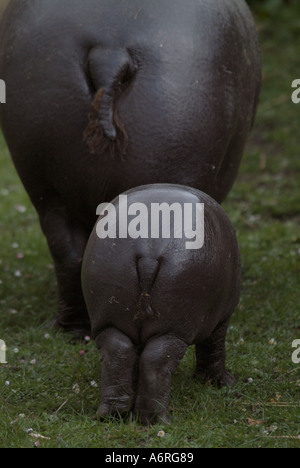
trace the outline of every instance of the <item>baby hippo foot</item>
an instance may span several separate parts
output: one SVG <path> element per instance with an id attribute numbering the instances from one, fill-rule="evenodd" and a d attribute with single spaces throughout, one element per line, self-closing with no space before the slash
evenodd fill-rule
<path id="1" fill-rule="evenodd" d="M 140 424 L 145 425 L 150 425 L 158 423 L 165 424 L 171 424 L 171 419 L 168 413 L 167 408 L 163 407 L 160 403 L 154 400 L 147 397 L 142 396 L 138 396 L 137 401 L 136 399 L 134 414 L 136 419 Z"/>
<path id="2" fill-rule="evenodd" d="M 96 415 L 96 419 L 104 419 L 111 416 L 115 417 L 128 415 L 132 409 L 134 402 L 134 391 L 133 389 L 135 377 L 137 361 L 137 351 L 130 338 L 115 328 L 108 328 L 100 333 L 95 340 L 100 353 L 102 361 L 102 370 L 101 381 L 102 391 L 100 404 Z"/>
<path id="3" fill-rule="evenodd" d="M 101 421 L 111 417 L 119 418 L 128 416 L 133 404 L 133 400 L 132 395 L 126 395 L 113 397 L 113 396 L 109 399 L 106 394 L 101 401 L 97 412 L 95 418 L 96 419 Z M 117 389 L 112 389 L 112 394 L 118 395 L 116 394 L 118 393 Z"/>
<path id="4" fill-rule="evenodd" d="M 139 375 L 137 396 L 135 404 L 134 413 L 139 422 L 143 424 L 154 424 L 158 422 L 166 423 L 170 423 L 170 419 L 168 413 L 168 409 L 170 394 L 172 376 L 177 368 L 180 361 L 186 352 L 187 346 L 183 341 L 172 335 L 165 335 L 160 337 L 154 338 L 147 343 L 140 357 L 139 364 Z"/>
<path id="5" fill-rule="evenodd" d="M 232 387 L 236 385 L 237 381 L 236 377 L 227 371 L 225 370 L 226 371 L 222 374 L 224 375 L 217 376 L 216 382 L 218 386 L 222 387 L 225 386 L 232 386 Z"/>
<path id="6" fill-rule="evenodd" d="M 230 374 L 226 369 L 222 370 L 222 372 L 218 371 L 214 372 L 211 369 L 208 373 L 208 371 L 204 369 L 196 369 L 194 376 L 199 381 L 204 384 L 208 382 L 218 386 L 218 387 L 231 386 L 235 386 L 237 382 L 237 380 L 234 375 Z"/>
<path id="7" fill-rule="evenodd" d="M 210 382 L 219 386 L 219 387 L 226 386 L 234 386 L 237 382 L 236 378 L 227 371 L 225 364 L 226 359 L 225 342 L 228 325 L 228 321 L 217 327 L 211 336 L 201 343 L 196 344 L 196 366 L 195 377 L 199 379 L 203 383 Z"/>

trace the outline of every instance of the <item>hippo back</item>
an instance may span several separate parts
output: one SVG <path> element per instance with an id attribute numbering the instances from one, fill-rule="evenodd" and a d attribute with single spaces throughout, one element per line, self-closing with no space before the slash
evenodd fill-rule
<path id="1" fill-rule="evenodd" d="M 172 333 L 190 344 L 210 336 L 217 324 L 228 319 L 239 302 L 241 266 L 239 249 L 234 229 L 222 207 L 205 194 L 192 188 L 165 184 L 159 185 L 141 187 L 126 192 L 128 213 L 132 213 L 136 210 L 141 214 L 145 206 L 149 212 L 138 219 L 138 230 L 142 229 L 143 217 L 149 219 L 148 230 L 149 236 L 142 234 L 143 238 L 130 235 L 130 227 L 127 236 L 120 237 L 120 225 L 125 212 L 119 197 L 111 203 L 119 215 L 116 219 L 116 236 L 99 239 L 98 222 L 87 246 L 83 263 L 82 278 L 83 289 L 91 320 L 94 337 L 105 327 L 114 326 L 132 339 L 134 343 L 144 342 L 157 335 Z M 188 205 L 195 209 L 196 205 L 204 205 L 204 243 L 196 245 L 190 250 L 186 237 L 177 231 L 172 216 L 162 219 L 163 229 L 170 225 L 170 235 L 164 237 L 162 230 L 156 239 L 151 236 L 154 218 L 150 208 L 158 204 L 170 207 L 175 210 L 175 205 L 182 207 L 182 214 L 186 217 Z M 133 217 L 128 216 L 128 226 L 135 222 Z M 104 219 L 107 207 L 98 220 Z M 201 225 L 196 226 L 194 219 L 193 226 L 200 231 Z M 108 222 L 107 229 L 111 229 Z"/>
<path id="2" fill-rule="evenodd" d="M 259 95 L 261 72 L 257 30 L 245 0 L 172 0 L 172 9 L 169 0 L 50 0 L 12 0 L 1 25 L 0 36 L 0 76 L 7 84 L 7 104 L 0 107 L 0 119 L 3 131 L 20 176 L 35 205 L 39 210 L 40 200 L 55 196 L 80 219 L 90 227 L 94 224 L 96 207 L 102 200 L 111 200 L 118 194 L 136 186 L 154 183 L 180 183 L 200 189 L 220 202 L 224 199 L 236 178 L 244 147 L 252 127 Z"/>

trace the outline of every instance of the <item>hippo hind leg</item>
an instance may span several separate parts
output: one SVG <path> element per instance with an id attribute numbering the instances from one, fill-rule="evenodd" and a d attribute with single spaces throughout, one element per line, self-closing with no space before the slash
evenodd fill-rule
<path id="1" fill-rule="evenodd" d="M 37 206 L 40 218 L 41 227 L 46 237 L 52 257 L 54 261 L 58 287 L 59 299 L 58 313 L 53 323 L 54 326 L 60 327 L 78 337 L 83 337 L 90 334 L 90 321 L 84 299 L 81 286 L 81 271 L 82 261 L 89 234 L 78 222 L 73 220 L 66 207 L 63 206 L 59 200 L 54 197 L 46 206 Z"/>
<path id="2" fill-rule="evenodd" d="M 171 386 L 171 381 L 172 375 L 177 368 L 187 349 L 187 344 L 173 335 L 165 335 L 150 340 L 146 345 L 140 357 L 139 364 L 139 374 L 137 395 L 134 412 L 138 420 L 144 424 L 152 424 L 158 421 L 169 422 L 168 413 L 168 408 Z"/>
<path id="3" fill-rule="evenodd" d="M 102 362 L 101 383 L 102 391 L 100 405 L 96 415 L 96 419 L 103 419 L 110 416 L 121 416 L 129 414 L 132 409 L 134 402 L 134 388 L 138 357 L 136 348 L 130 338 L 116 328 L 107 328 L 96 337 L 96 343 L 100 353 Z"/>
<path id="4" fill-rule="evenodd" d="M 209 338 L 200 343 L 196 343 L 196 366 L 195 377 L 198 377 L 204 383 L 209 381 L 218 385 L 219 386 L 227 386 L 225 385 L 233 386 L 236 382 L 236 378 L 227 371 L 225 363 L 226 357 L 225 342 L 229 321 L 226 321 L 217 326 L 217 327 Z"/>

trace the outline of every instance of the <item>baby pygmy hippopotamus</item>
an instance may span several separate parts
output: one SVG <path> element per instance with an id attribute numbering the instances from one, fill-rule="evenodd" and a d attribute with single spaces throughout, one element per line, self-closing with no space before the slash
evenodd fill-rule
<path id="1" fill-rule="evenodd" d="M 93 336 L 102 358 L 102 392 L 100 405 L 97 414 L 99 418 L 133 411 L 142 423 L 153 423 L 159 420 L 168 421 L 168 407 L 172 376 L 190 344 L 196 346 L 196 373 L 204 380 L 211 380 L 221 385 L 234 384 L 235 378 L 227 372 L 225 365 L 225 339 L 230 318 L 238 304 L 240 296 L 241 272 L 240 252 L 234 228 L 222 207 L 209 196 L 193 188 L 176 185 L 159 184 L 139 187 L 122 194 L 111 203 L 98 206 L 99 218 L 88 244 L 83 262 L 82 279 L 83 290 L 91 321 Z"/>

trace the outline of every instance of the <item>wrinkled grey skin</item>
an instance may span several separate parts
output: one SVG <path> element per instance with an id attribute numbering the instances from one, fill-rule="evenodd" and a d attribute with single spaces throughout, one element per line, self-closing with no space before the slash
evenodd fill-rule
<path id="1" fill-rule="evenodd" d="M 240 295 L 241 271 L 240 254 L 234 228 L 221 206 L 204 193 L 188 187 L 164 184 L 140 187 L 127 192 L 129 206 L 133 203 L 144 203 L 150 209 L 152 203 L 193 203 L 205 203 L 205 233 L 204 246 L 197 250 L 186 250 L 186 239 L 174 239 L 173 223 L 171 223 L 171 239 L 110 239 L 99 239 L 95 227 L 87 246 L 82 269 L 82 285 L 92 325 L 92 332 L 102 359 L 102 394 L 97 417 L 102 418 L 110 415 L 125 414 L 133 410 L 142 423 L 153 423 L 161 419 L 167 422 L 171 378 L 188 346 L 195 344 L 197 361 L 196 372 L 202 381 L 211 380 L 221 385 L 234 384 L 235 378 L 227 372 L 225 365 L 225 339 L 230 318 L 238 303 Z M 119 197 L 112 203 L 119 210 Z"/>
<path id="2" fill-rule="evenodd" d="M 81 263 L 87 241 L 96 219 L 96 207 L 102 202 L 111 200 L 120 193 L 140 185 L 156 183 L 184 184 L 204 191 L 219 202 L 223 201 L 235 181 L 245 145 L 253 124 L 260 88 L 261 70 L 257 31 L 245 0 L 11 0 L 0 27 L 0 76 L 7 84 L 7 105 L 0 105 L 0 123 L 16 168 L 37 212 L 55 264 L 59 293 L 59 308 L 56 324 L 85 336 L 89 331 L 89 321 L 80 284 Z"/>

